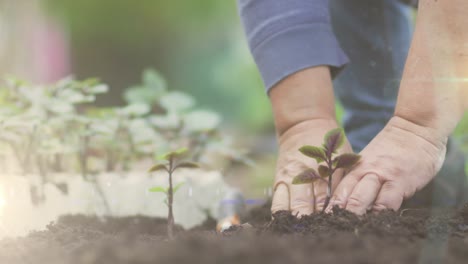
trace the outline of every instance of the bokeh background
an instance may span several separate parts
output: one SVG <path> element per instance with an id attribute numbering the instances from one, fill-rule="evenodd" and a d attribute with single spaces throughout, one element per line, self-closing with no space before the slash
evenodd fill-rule
<path id="1" fill-rule="evenodd" d="M 84 0 L 80 1 L 66 0 L 30 0 L 26 1 L 2 0 L 2 40 L 7 40 L 6 47 L 1 48 L 3 54 L 8 54 L 9 58 L 2 60 L 2 73 L 18 74 L 35 81 L 52 81 L 72 72 L 77 78 L 98 77 L 112 87 L 112 95 L 97 99 L 101 105 L 123 104 L 121 95 L 124 89 L 140 81 L 143 69 L 151 67 L 160 71 L 172 88 L 190 92 L 197 98 L 200 104 L 219 110 L 229 123 L 234 122 L 258 131 L 271 130 L 271 114 L 258 73 L 248 51 L 237 14 L 235 1 L 205 0 L 201 1 L 123 0 Z M 11 67 L 12 62 L 19 65 Z"/>
<path id="2" fill-rule="evenodd" d="M 271 184 L 274 170 L 275 140 L 270 106 L 259 75 L 248 50 L 234 0 L 169 1 L 159 0 L 140 0 L 136 1 L 122 0 L 0 0 L 0 72 L 1 76 L 10 74 L 35 83 L 50 83 L 72 74 L 78 79 L 97 77 L 110 86 L 111 92 L 97 101 L 98 105 L 107 106 L 123 105 L 122 95 L 125 89 L 140 82 L 143 69 L 152 68 L 158 70 L 167 80 L 170 89 L 188 92 L 196 98 L 200 106 L 215 110 L 223 116 L 223 126 L 237 134 L 238 144 L 248 148 L 258 166 L 247 168 L 240 168 L 227 177 L 231 183 L 245 189 L 249 195 L 258 196 Z M 468 132 L 468 122 L 466 117 L 455 133 L 462 144 L 462 138 Z M 343 114 L 337 102 L 338 118 Z"/>

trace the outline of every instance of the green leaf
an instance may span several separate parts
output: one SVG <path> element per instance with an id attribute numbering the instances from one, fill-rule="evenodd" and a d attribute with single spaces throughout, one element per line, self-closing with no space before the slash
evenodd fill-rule
<path id="1" fill-rule="evenodd" d="M 89 88 L 88 90 L 90 93 L 97 94 L 107 93 L 109 89 L 110 88 L 106 85 L 104 84 L 100 84 Z"/>
<path id="2" fill-rule="evenodd" d="M 124 93 L 124 97 L 125 101 L 129 104 L 142 103 L 150 105 L 154 105 L 157 100 L 158 99 L 156 94 L 152 90 L 145 87 L 139 86 L 133 86 L 131 87 L 126 89 Z"/>
<path id="3" fill-rule="evenodd" d="M 120 109 L 120 113 L 121 113 L 127 116 L 131 116 L 134 117 L 139 116 L 143 116 L 147 114 L 151 111 L 151 109 L 150 105 L 143 103 L 132 103 Z"/>
<path id="4" fill-rule="evenodd" d="M 335 158 L 334 161 L 336 168 L 341 168 L 348 169 L 354 166 L 359 161 L 361 156 L 357 154 L 351 153 L 345 153 Z"/>
<path id="5" fill-rule="evenodd" d="M 125 90 L 124 97 L 127 103 L 144 103 L 152 106 L 158 103 L 159 97 L 163 95 L 166 91 L 166 83 L 163 77 L 156 71 L 151 69 L 148 69 L 144 71 L 142 79 L 143 79 L 143 84 L 135 86 L 130 87 Z"/>
<path id="6" fill-rule="evenodd" d="M 74 111 L 74 107 L 70 102 L 66 102 L 62 100 L 60 100 L 56 98 L 51 98 L 48 102 L 46 107 L 47 107 L 49 111 L 59 114 L 68 113 L 70 113 Z"/>
<path id="7" fill-rule="evenodd" d="M 165 188 L 158 186 L 154 187 L 153 187 L 148 190 L 150 192 L 155 192 L 164 193 L 166 194 L 167 192 Z"/>
<path id="8" fill-rule="evenodd" d="M 299 151 L 303 154 L 311 158 L 314 158 L 317 162 L 318 163 L 322 162 L 327 159 L 324 151 L 323 149 L 319 147 L 311 146 L 307 145 L 300 148 Z"/>
<path id="9" fill-rule="evenodd" d="M 322 178 L 326 178 L 326 177 L 330 176 L 330 172 L 331 172 L 329 168 L 328 167 L 324 165 L 320 165 L 318 169 L 319 174 Z"/>
<path id="10" fill-rule="evenodd" d="M 165 164 L 157 164 L 153 166 L 149 169 L 149 172 L 153 172 L 161 170 L 166 170 L 167 172 L 167 168 Z"/>
<path id="11" fill-rule="evenodd" d="M 310 168 L 308 169 L 307 169 L 302 172 L 293 179 L 292 184 L 296 184 L 294 185 L 301 184 L 312 183 L 321 178 L 320 177 L 320 176 L 314 169 Z"/>
<path id="12" fill-rule="evenodd" d="M 175 151 L 170 152 L 159 156 L 158 159 L 167 160 L 169 161 L 172 158 L 178 158 L 183 157 L 186 153 L 187 155 L 188 149 L 186 148 L 182 148 Z"/>
<path id="13" fill-rule="evenodd" d="M 184 126 L 188 131 L 193 132 L 197 132 L 210 131 L 214 130 L 219 127 L 221 122 L 221 118 L 219 114 L 213 111 L 205 110 L 195 110 L 190 112 L 183 116 Z"/>
<path id="14" fill-rule="evenodd" d="M 182 162 L 177 165 L 177 168 L 188 168 L 193 169 L 201 167 L 198 165 L 200 164 L 198 164 L 194 162 Z"/>
<path id="15" fill-rule="evenodd" d="M 337 128 L 330 131 L 325 135 L 324 140 L 324 146 L 325 152 L 328 157 L 330 157 L 332 153 L 336 153 L 337 151 L 344 143 L 345 138 L 343 130 L 341 128 Z"/>
<path id="16" fill-rule="evenodd" d="M 186 182 L 182 182 L 178 184 L 173 187 L 173 193 L 176 193 L 185 183 Z"/>
<path id="17" fill-rule="evenodd" d="M 148 118 L 149 122 L 158 129 L 161 130 L 175 130 L 182 126 L 181 125 L 182 121 L 180 116 L 178 114 L 172 113 L 168 113 L 165 115 L 153 115 Z"/>
<path id="18" fill-rule="evenodd" d="M 160 99 L 159 103 L 161 107 L 165 109 L 166 111 L 171 112 L 181 113 L 188 110 L 194 106 L 195 105 L 195 101 L 193 97 L 188 94 L 178 91 L 174 91 L 163 95 Z"/>
<path id="19" fill-rule="evenodd" d="M 146 69 L 143 73 L 143 82 L 144 86 L 154 93 L 159 94 L 167 90 L 167 85 L 165 80 L 160 73 L 153 69 Z"/>

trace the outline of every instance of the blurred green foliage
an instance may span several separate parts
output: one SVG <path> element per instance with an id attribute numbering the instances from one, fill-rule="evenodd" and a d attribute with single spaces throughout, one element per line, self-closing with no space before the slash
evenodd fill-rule
<path id="1" fill-rule="evenodd" d="M 98 76 L 112 87 L 114 95 L 98 99 L 98 103 L 105 105 L 116 105 L 124 102 L 120 96 L 129 85 L 138 81 L 140 73 L 144 68 L 150 67 L 159 69 L 168 80 L 169 85 L 177 90 L 184 90 L 191 93 L 201 105 L 220 111 L 225 118 L 225 124 L 234 124 L 247 129 L 261 130 L 272 128 L 270 108 L 259 76 L 248 50 L 241 30 L 235 1 L 205 0 L 201 1 L 125 0 L 43 0 L 47 8 L 51 13 L 60 17 L 70 32 L 72 49 L 73 71 L 80 78 L 91 76 Z"/>

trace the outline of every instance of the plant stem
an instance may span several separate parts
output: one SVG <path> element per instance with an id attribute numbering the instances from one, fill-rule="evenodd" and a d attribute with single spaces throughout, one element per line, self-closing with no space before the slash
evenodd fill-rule
<path id="1" fill-rule="evenodd" d="M 109 172 L 114 171 L 115 169 L 116 161 L 118 158 L 114 153 L 114 152 L 118 152 L 115 147 L 112 146 L 112 143 L 110 143 L 111 145 L 107 148 L 106 153 L 106 171 Z M 113 142 L 119 142 L 119 135 L 121 134 L 122 126 L 121 121 L 119 118 L 118 125 L 116 131 L 113 135 Z"/>
<path id="2" fill-rule="evenodd" d="M 88 162 L 87 158 L 89 142 L 89 137 L 87 136 L 83 136 L 82 139 L 82 148 L 79 154 L 80 164 L 81 166 L 82 176 L 85 180 L 88 179 Z"/>
<path id="3" fill-rule="evenodd" d="M 169 161 L 169 182 L 168 199 L 168 224 L 167 228 L 168 232 L 168 238 L 172 240 L 174 236 L 173 233 L 174 220 L 173 213 L 173 192 L 172 175 L 174 170 L 173 165 L 173 157 L 171 157 Z"/>
<path id="4" fill-rule="evenodd" d="M 88 165 L 88 155 L 91 137 L 88 135 L 84 135 L 81 138 L 82 149 L 79 152 L 79 160 L 81 168 L 82 176 L 83 180 L 92 183 L 98 194 L 102 200 L 104 207 L 104 209 L 109 216 L 111 214 L 111 210 L 109 202 L 108 202 L 104 192 L 95 175 L 93 177 L 89 177 L 91 176 L 89 172 Z M 85 131 L 88 131 L 90 125 L 86 123 L 85 127 Z"/>
<path id="5" fill-rule="evenodd" d="M 106 171 L 109 172 L 114 171 L 115 167 L 113 151 L 112 149 L 108 148 L 106 151 Z"/>
<path id="6" fill-rule="evenodd" d="M 57 172 L 61 172 L 63 170 L 62 165 L 62 156 L 59 154 L 54 154 L 54 157 L 53 166 L 52 166 L 54 171 Z"/>
<path id="7" fill-rule="evenodd" d="M 197 139 L 195 141 L 195 150 L 192 152 L 194 153 L 192 159 L 195 162 L 199 162 L 202 155 L 206 148 L 207 144 L 207 140 L 202 135 Z"/>
<path id="8" fill-rule="evenodd" d="M 107 199 L 103 189 L 99 182 L 97 178 L 94 178 L 92 182 L 95 187 L 95 188 L 103 203 L 104 207 L 105 210 L 108 215 L 111 215 L 112 213 L 110 205 Z"/>
<path id="9" fill-rule="evenodd" d="M 21 166 L 21 170 L 22 176 L 26 176 L 27 172 L 26 171 L 26 166 L 23 161 L 22 157 L 20 153 L 19 148 L 17 145 L 12 142 L 8 142 L 11 148 L 12 149 L 19 166 Z"/>
<path id="10" fill-rule="evenodd" d="M 44 166 L 44 164 L 43 157 L 40 155 L 36 155 L 36 161 L 39 173 L 40 179 L 40 185 L 41 189 L 40 193 L 38 193 L 39 200 L 37 201 L 40 203 L 44 203 L 45 201 L 45 190 L 44 186 L 48 181 L 46 166 Z"/>
<path id="11" fill-rule="evenodd" d="M 327 194 L 324 206 L 322 209 L 322 213 L 325 212 L 325 211 L 328 206 L 331 199 L 332 189 L 332 176 L 335 171 L 336 170 L 332 168 L 333 164 L 333 163 L 330 156 L 326 161 L 330 172 L 328 177 L 327 190 Z"/>
<path id="12" fill-rule="evenodd" d="M 17 145 L 12 142 L 9 143 L 14 152 L 16 158 L 22 168 L 22 175 L 25 176 L 29 173 L 30 167 L 30 156 L 33 151 L 33 145 L 35 138 L 35 134 L 36 128 L 34 128 L 34 129 L 30 135 L 29 136 L 28 144 L 24 145 L 24 156 L 21 155 L 20 149 Z"/>
<path id="13" fill-rule="evenodd" d="M 32 132 L 30 136 L 29 142 L 26 147 L 25 151 L 26 153 L 23 161 L 25 172 L 25 174 L 29 172 L 30 168 L 29 169 L 30 163 L 30 158 L 33 151 L 34 144 L 36 139 L 36 127 L 34 127 Z"/>

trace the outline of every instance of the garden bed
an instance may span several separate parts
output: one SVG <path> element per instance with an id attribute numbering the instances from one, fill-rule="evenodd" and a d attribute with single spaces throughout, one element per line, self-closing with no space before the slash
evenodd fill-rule
<path id="1" fill-rule="evenodd" d="M 140 216 L 102 219 L 86 216 L 63 216 L 55 223 L 50 224 L 45 231 L 32 232 L 27 237 L 3 239 L 0 243 L 0 263 L 17 264 L 33 264 L 37 263 L 58 264 L 78 263 L 82 264 L 133 263 L 312 263 L 399 263 L 468 263 L 468 205 L 458 211 L 440 210 L 410 209 L 398 212 L 389 211 L 360 218 L 343 210 L 335 209 L 333 215 L 315 214 L 298 220 L 285 211 L 275 215 L 275 220 L 270 223 L 268 205 L 251 211 L 246 218 L 254 227 L 232 228 L 223 234 L 217 234 L 214 230 L 216 224 L 214 220 L 208 220 L 201 226 L 185 231 L 180 226 L 176 228 L 176 240 L 168 241 L 166 234 L 166 220 Z"/>

